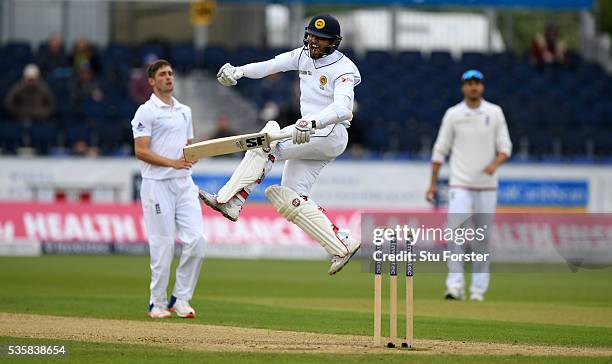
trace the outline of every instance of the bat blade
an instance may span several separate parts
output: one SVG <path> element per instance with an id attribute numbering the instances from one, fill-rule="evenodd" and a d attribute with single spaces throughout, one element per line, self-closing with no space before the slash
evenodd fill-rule
<path id="1" fill-rule="evenodd" d="M 208 140 L 192 144 L 184 147 L 183 150 L 184 156 L 187 161 L 195 161 L 202 158 L 235 153 L 257 148 L 266 148 L 270 146 L 270 136 L 266 133 L 253 133 Z"/>

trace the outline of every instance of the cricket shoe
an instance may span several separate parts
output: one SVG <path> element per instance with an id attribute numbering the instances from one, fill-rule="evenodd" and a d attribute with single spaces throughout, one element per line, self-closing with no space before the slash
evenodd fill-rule
<path id="1" fill-rule="evenodd" d="M 217 195 L 206 192 L 207 191 L 200 190 L 198 194 L 200 200 L 213 209 L 221 213 L 225 217 L 231 221 L 236 222 L 238 218 L 244 202 L 237 197 L 231 199 L 226 203 L 222 204 L 217 201 Z"/>
<path id="2" fill-rule="evenodd" d="M 455 289 L 448 288 L 445 293 L 444 298 L 447 300 L 464 300 L 464 293 L 462 289 L 458 289 L 454 288 Z"/>
<path id="3" fill-rule="evenodd" d="M 172 295 L 170 301 L 168 305 L 168 310 L 177 314 L 178 317 L 185 318 L 195 318 L 195 311 L 190 305 L 188 301 L 179 299 Z"/>
<path id="4" fill-rule="evenodd" d="M 471 293 L 470 296 L 470 300 L 472 301 L 476 301 L 480 302 L 484 301 L 484 295 L 480 293 Z"/>
<path id="5" fill-rule="evenodd" d="M 171 316 L 171 314 L 168 310 L 164 305 L 156 304 L 151 303 L 148 307 L 148 311 L 147 314 L 150 318 L 157 319 L 166 318 Z"/>
<path id="6" fill-rule="evenodd" d="M 349 253 L 343 257 L 337 256 L 332 257 L 331 264 L 328 273 L 329 275 L 333 275 L 339 272 L 344 267 L 360 248 L 361 244 L 362 243 L 348 236 L 348 233 L 342 231 L 337 233 L 338 236 L 347 247 L 349 249 Z"/>

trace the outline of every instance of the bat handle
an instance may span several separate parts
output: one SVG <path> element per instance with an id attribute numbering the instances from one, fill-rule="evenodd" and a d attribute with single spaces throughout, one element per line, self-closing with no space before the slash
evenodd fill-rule
<path id="1" fill-rule="evenodd" d="M 274 141 L 284 139 L 293 137 L 292 136 L 292 130 L 293 129 L 289 128 L 288 129 L 280 131 L 281 132 L 268 133 L 270 141 Z"/>

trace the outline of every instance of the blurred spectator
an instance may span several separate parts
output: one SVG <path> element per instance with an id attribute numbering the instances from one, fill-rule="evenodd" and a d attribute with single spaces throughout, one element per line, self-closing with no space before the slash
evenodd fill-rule
<path id="1" fill-rule="evenodd" d="M 139 105 L 145 103 L 150 97 L 152 93 L 152 89 L 148 82 L 147 70 L 150 64 L 158 58 L 155 54 L 149 54 L 144 58 L 142 67 L 133 71 L 129 82 L 128 89 L 130 98 Z"/>
<path id="2" fill-rule="evenodd" d="M 280 114 L 280 109 L 276 102 L 272 101 L 266 101 L 263 106 L 259 113 L 259 118 L 263 126 L 270 120 L 277 120 Z"/>
<path id="3" fill-rule="evenodd" d="M 531 56 L 536 65 L 540 67 L 550 64 L 563 64 L 567 63 L 566 54 L 566 47 L 564 42 L 560 40 L 558 27 L 554 24 L 547 24 L 544 35 L 540 34 L 536 34 L 531 46 Z"/>
<path id="4" fill-rule="evenodd" d="M 70 86 L 70 90 L 71 100 L 75 103 L 79 103 L 83 101 L 102 101 L 104 97 L 102 90 L 97 82 L 91 69 L 85 64 L 83 64 L 76 75 L 72 80 Z"/>
<path id="5" fill-rule="evenodd" d="M 231 129 L 229 116 L 223 115 L 217 118 L 217 126 L 215 132 L 212 134 L 211 139 L 213 139 L 231 136 L 236 135 L 236 133 Z"/>
<path id="6" fill-rule="evenodd" d="M 5 99 L 5 108 L 9 114 L 23 121 L 28 120 L 37 120 L 46 119 L 52 116 L 55 110 L 55 99 L 47 84 L 40 77 L 40 69 L 34 64 L 29 64 L 24 68 L 22 80 L 11 87 Z"/>
<path id="7" fill-rule="evenodd" d="M 72 53 L 70 57 L 70 63 L 75 73 L 80 71 L 85 66 L 89 68 L 94 74 L 98 74 L 100 70 L 100 64 L 98 59 L 93 49 L 87 40 L 83 39 L 78 39 L 75 43 Z"/>
<path id="8" fill-rule="evenodd" d="M 43 74 L 48 75 L 53 74 L 55 71 L 65 69 L 68 65 L 68 60 L 64 52 L 61 39 L 57 36 L 51 36 L 48 41 L 46 50 L 41 54 L 39 63 Z"/>
<path id="9" fill-rule="evenodd" d="M 96 147 L 92 147 L 84 140 L 80 139 L 75 142 L 72 148 L 72 155 L 74 156 L 89 157 L 98 157 L 99 155 L 99 151 Z"/>

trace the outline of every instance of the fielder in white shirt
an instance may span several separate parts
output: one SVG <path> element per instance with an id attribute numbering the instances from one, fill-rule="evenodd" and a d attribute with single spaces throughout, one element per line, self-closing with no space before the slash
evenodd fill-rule
<path id="1" fill-rule="evenodd" d="M 139 107 L 132 121 L 136 158 L 141 161 L 142 184 L 141 189 L 141 200 L 149 243 L 151 275 L 150 296 L 148 315 L 152 318 L 162 318 L 169 317 L 173 311 L 180 317 L 191 318 L 195 317 L 195 310 L 190 306 L 189 301 L 193 295 L 200 271 L 207 241 L 204 235 L 202 214 L 198 194 L 198 189 L 191 177 L 191 168 L 193 163 L 183 160 L 182 147 L 192 142 L 194 136 L 191 109 L 173 97 L 174 75 L 170 63 L 164 60 L 157 60 L 148 67 L 148 81 L 153 89 L 150 99 Z M 167 299 L 167 291 L 176 238 L 182 243 L 183 247 L 176 273 L 176 279 L 170 303 Z"/>
<path id="2" fill-rule="evenodd" d="M 226 86 L 234 86 L 241 77 L 259 79 L 278 72 L 299 71 L 301 118 L 293 125 L 286 127 L 283 131 L 292 131 L 292 137 L 273 144 L 269 150 L 255 150 L 247 151 L 244 158 L 229 180 L 215 195 L 201 190 L 200 197 L 207 205 L 220 212 L 230 220 L 236 221 L 243 205 L 249 195 L 263 179 L 275 162 L 285 161 L 281 185 L 270 186 L 266 191 L 266 195 L 280 214 L 298 226 L 321 245 L 333 258 L 328 274 L 334 274 L 341 270 L 360 247 L 360 242 L 350 237 L 347 231 L 339 229 L 328 219 L 323 210 L 308 196 L 322 169 L 345 150 L 348 139 L 347 129 L 350 125 L 354 100 L 354 87 L 360 83 L 362 77 L 353 62 L 337 50 L 341 40 L 339 23 L 332 15 L 324 14 L 313 17 L 305 29 L 304 46 L 279 55 L 272 60 L 235 67 L 226 63 L 220 70 L 217 76 L 220 83 Z M 262 131 L 279 131 L 280 127 L 276 121 L 269 121 Z"/>
<path id="3" fill-rule="evenodd" d="M 482 72 L 475 70 L 468 70 L 462 76 L 462 92 L 465 100 L 446 111 L 433 149 L 431 183 L 426 195 L 428 201 L 433 202 L 437 189 L 437 181 L 440 168 L 446 158 L 450 153 L 450 171 L 448 207 L 449 225 L 457 228 L 469 215 L 476 227 L 491 226 L 492 218 L 496 208 L 498 179 L 495 173 L 498 167 L 511 156 L 512 145 L 503 111 L 498 105 L 485 101 L 482 97 L 484 90 L 484 78 Z M 489 285 L 489 260 L 471 263 L 473 270 L 470 291 L 470 300 L 482 301 Z M 447 290 L 444 296 L 448 299 L 463 299 L 465 286 L 462 261 L 452 261 L 448 260 L 449 273 L 446 282 Z M 488 244 L 486 236 L 483 242 L 471 242 L 470 248 L 477 253 L 488 253 Z M 453 253 L 464 253 L 464 246 L 449 241 L 449 249 Z"/>

